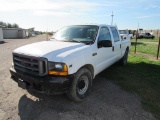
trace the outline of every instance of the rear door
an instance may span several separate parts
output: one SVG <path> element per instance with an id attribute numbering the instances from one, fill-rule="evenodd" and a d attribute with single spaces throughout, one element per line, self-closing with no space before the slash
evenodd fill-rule
<path id="1" fill-rule="evenodd" d="M 116 57 L 115 61 L 119 60 L 121 57 L 122 55 L 121 52 L 122 54 L 121 49 L 122 45 L 121 47 L 121 41 L 118 31 L 116 27 L 110 27 L 111 33 L 112 33 L 113 43 L 113 47 L 114 57 Z"/>

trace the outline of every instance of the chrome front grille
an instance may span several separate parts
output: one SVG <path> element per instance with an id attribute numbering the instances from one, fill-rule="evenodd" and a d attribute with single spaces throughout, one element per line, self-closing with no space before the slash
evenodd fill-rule
<path id="1" fill-rule="evenodd" d="M 22 72 L 31 74 L 41 76 L 43 76 L 47 74 L 47 60 L 45 58 L 41 58 L 28 56 L 17 54 L 13 54 L 13 58 L 14 66 L 15 70 L 18 70 Z"/>

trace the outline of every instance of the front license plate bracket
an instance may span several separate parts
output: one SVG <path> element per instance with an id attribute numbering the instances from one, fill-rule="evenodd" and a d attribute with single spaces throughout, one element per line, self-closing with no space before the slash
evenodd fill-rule
<path id="1" fill-rule="evenodd" d="M 18 80 L 18 86 L 22 88 L 22 89 L 26 89 L 27 87 L 25 82 L 20 80 Z"/>

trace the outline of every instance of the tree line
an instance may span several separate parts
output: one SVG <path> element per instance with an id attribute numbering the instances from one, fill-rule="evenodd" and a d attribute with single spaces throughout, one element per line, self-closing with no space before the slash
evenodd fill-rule
<path id="1" fill-rule="evenodd" d="M 5 27 L 8 28 L 19 28 L 19 25 L 15 23 L 11 24 L 12 23 L 8 23 L 1 21 L 0 20 L 0 25 Z"/>

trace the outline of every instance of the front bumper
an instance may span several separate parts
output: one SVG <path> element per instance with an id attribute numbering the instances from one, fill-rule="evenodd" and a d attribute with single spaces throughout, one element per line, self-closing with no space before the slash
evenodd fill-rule
<path id="1" fill-rule="evenodd" d="M 24 89 L 31 90 L 41 93 L 50 94 L 48 95 L 58 94 L 62 94 L 66 92 L 70 88 L 72 80 L 73 80 L 74 75 L 70 75 L 65 77 L 57 76 L 53 76 L 49 75 L 42 77 L 32 75 L 24 73 L 20 72 L 22 71 L 17 71 L 13 68 L 10 68 L 11 77 L 14 81 L 18 83 L 18 86 Z"/>

